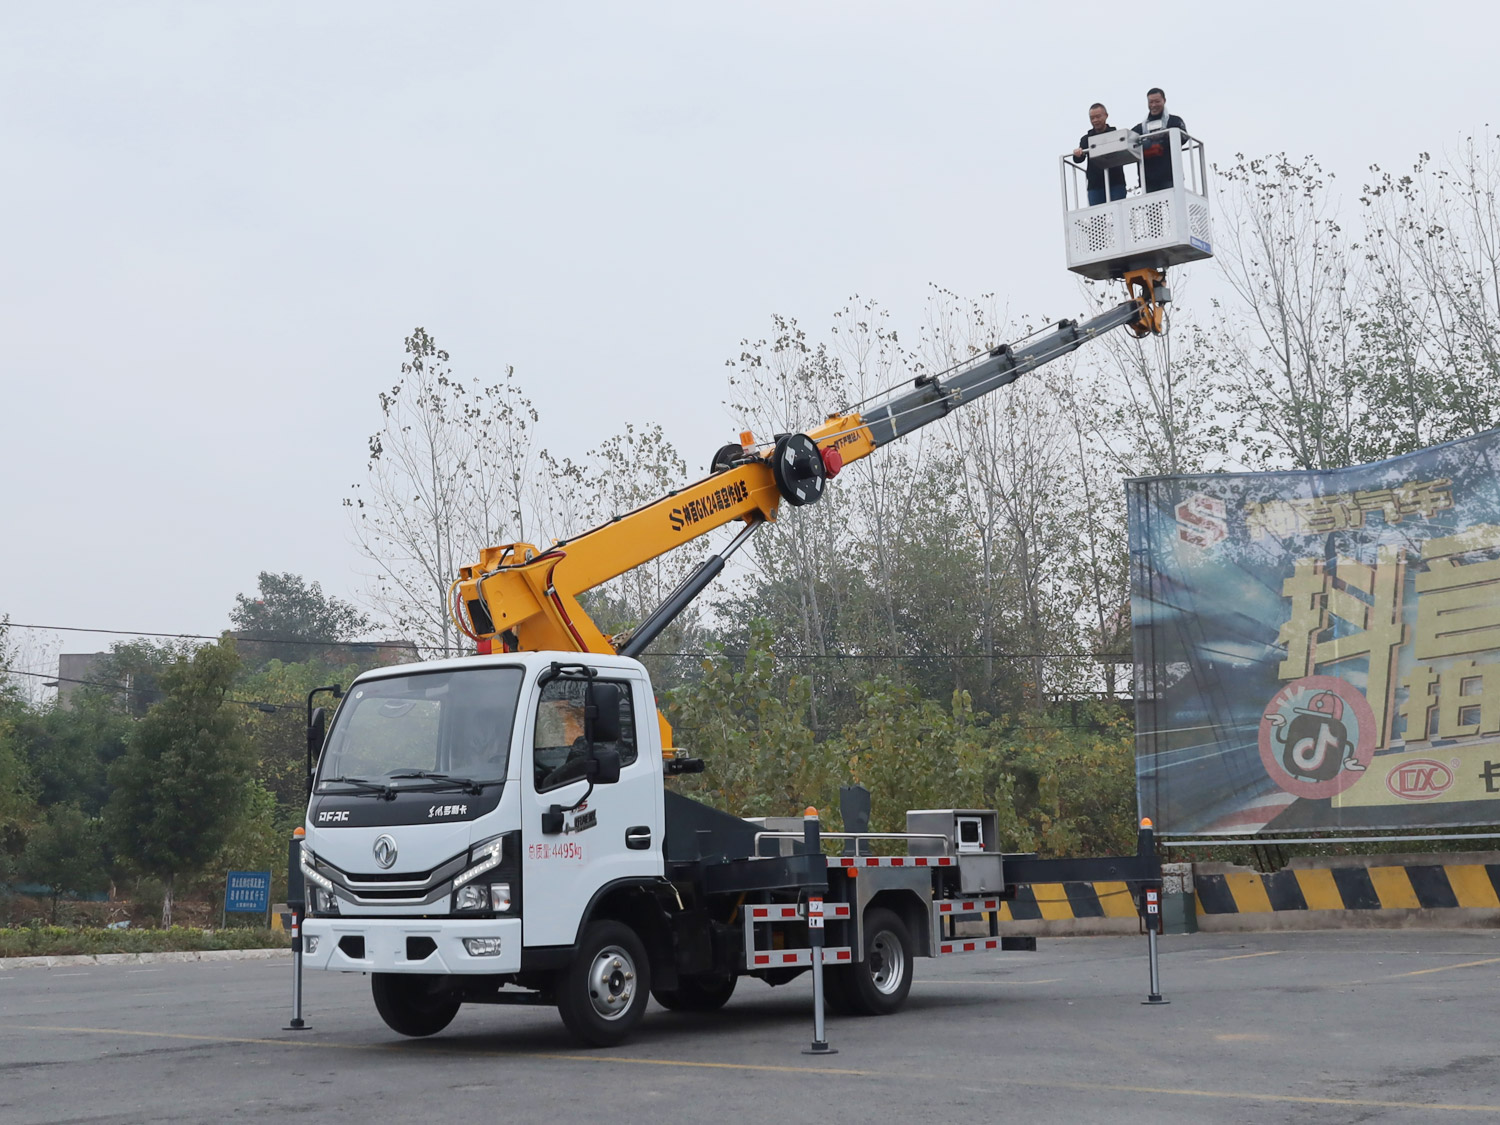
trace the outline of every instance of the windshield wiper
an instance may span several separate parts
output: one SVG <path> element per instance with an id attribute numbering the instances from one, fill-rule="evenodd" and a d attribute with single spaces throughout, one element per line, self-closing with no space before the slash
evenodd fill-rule
<path id="1" fill-rule="evenodd" d="M 406 779 L 419 779 L 440 783 L 435 785 L 419 787 L 423 791 L 439 791 L 445 788 L 456 788 L 473 795 L 481 794 L 485 786 L 500 783 L 505 779 L 496 779 L 478 780 L 450 775 L 445 773 L 416 770 L 394 773 L 387 775 L 391 780 Z"/>
<path id="2" fill-rule="evenodd" d="M 396 791 L 390 786 L 378 783 L 374 783 L 362 778 L 343 776 L 322 779 L 320 784 L 339 783 L 355 786 L 357 792 L 370 793 L 387 800 L 394 799 Z"/>

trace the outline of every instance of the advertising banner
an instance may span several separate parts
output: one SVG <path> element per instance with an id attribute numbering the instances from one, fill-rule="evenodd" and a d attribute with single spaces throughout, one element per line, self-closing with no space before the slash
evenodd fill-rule
<path id="1" fill-rule="evenodd" d="M 1333 829 L 1437 827 L 1496 823 L 1500 812 L 1500 430 L 1371 465 L 1324 472 L 1145 478 L 1128 482 L 1139 802 L 1160 833 L 1222 835 Z"/>

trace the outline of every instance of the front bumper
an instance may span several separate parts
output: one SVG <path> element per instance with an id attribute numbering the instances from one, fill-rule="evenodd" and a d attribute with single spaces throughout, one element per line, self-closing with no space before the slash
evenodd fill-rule
<path id="1" fill-rule="evenodd" d="M 315 952 L 307 953 L 304 939 L 304 968 L 351 972 L 383 972 L 437 974 L 489 974 L 517 972 L 520 968 L 522 940 L 521 919 L 432 919 L 319 917 L 306 919 L 302 925 L 302 936 L 317 939 Z M 470 956 L 462 942 L 465 937 L 500 937 L 501 953 L 489 956 Z M 425 952 L 427 943 L 407 939 L 428 939 L 435 947 L 423 957 L 411 958 L 407 952 Z"/>

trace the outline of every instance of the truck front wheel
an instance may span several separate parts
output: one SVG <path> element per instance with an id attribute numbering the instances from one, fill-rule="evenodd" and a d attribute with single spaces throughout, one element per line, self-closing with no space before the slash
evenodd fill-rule
<path id="1" fill-rule="evenodd" d="M 556 996 L 559 1013 L 569 1032 L 581 1042 L 595 1046 L 613 1046 L 626 1039 L 643 1017 L 650 991 L 650 969 L 645 947 L 634 931 L 621 922 L 597 921 L 586 928 L 574 962 L 559 973 Z"/>
<path id="2" fill-rule="evenodd" d="M 461 1006 L 461 1001 L 452 998 L 447 989 L 447 977 L 429 974 L 373 973 L 371 979 L 373 997 L 378 1012 L 388 1026 L 400 1034 L 412 1037 L 426 1037 L 441 1031 L 451 1023 Z"/>
<path id="3" fill-rule="evenodd" d="M 866 914 L 864 924 L 864 962 L 838 968 L 839 980 L 829 992 L 832 1008 L 860 1015 L 887 1015 L 903 1006 L 911 987 L 913 967 L 913 946 L 908 929 L 899 916 L 888 909 L 876 908 Z"/>

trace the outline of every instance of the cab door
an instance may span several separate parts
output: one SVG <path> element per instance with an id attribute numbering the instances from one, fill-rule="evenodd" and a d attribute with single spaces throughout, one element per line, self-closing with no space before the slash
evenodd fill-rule
<path id="1" fill-rule="evenodd" d="M 523 788 L 523 907 L 524 943 L 528 946 L 572 945 L 577 938 L 580 920 L 597 890 L 619 880 L 662 876 L 662 804 L 660 768 L 642 748 L 654 745 L 650 737 L 638 737 L 639 726 L 656 720 L 647 680 L 616 669 L 598 669 L 595 682 L 618 686 L 622 703 L 619 741 L 606 744 L 619 752 L 621 764 L 619 782 L 592 786 L 577 774 L 581 757 L 589 754 L 583 728 L 583 702 L 587 679 L 562 676 L 544 680 L 533 690 Z M 553 809 L 561 810 L 561 831 L 544 830 L 557 825 Z"/>

